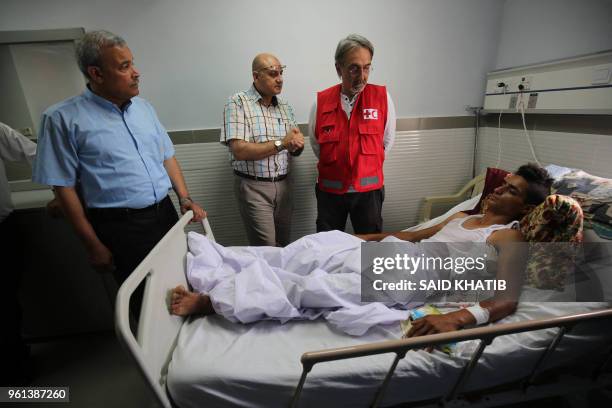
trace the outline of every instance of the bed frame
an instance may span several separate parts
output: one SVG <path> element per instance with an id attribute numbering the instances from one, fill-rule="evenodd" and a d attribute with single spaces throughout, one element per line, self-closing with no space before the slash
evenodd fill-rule
<path id="1" fill-rule="evenodd" d="M 541 320 L 502 324 L 414 338 L 380 342 L 351 347 L 309 352 L 301 356 L 303 371 L 293 397 L 286 405 L 297 407 L 308 374 L 314 365 L 336 360 L 354 358 L 375 354 L 392 353 L 396 356 L 372 401 L 371 407 L 379 406 L 397 365 L 409 350 L 440 344 L 476 339 L 480 339 L 480 344 L 456 382 L 437 399 L 409 404 L 405 406 L 465 406 L 468 396 L 470 406 L 492 406 L 586 391 L 595 388 L 612 386 L 612 375 L 605 370 L 612 357 L 612 350 L 608 351 L 606 356 L 586 379 L 568 374 L 556 378 L 556 382 L 542 384 L 538 381 L 542 368 L 565 334 L 578 324 L 589 321 L 607 319 L 603 324 L 609 324 L 612 319 L 612 309 L 596 311 Z M 187 251 L 187 241 L 184 229 L 193 215 L 188 211 L 120 287 L 116 301 L 116 330 L 119 340 L 125 347 L 161 406 L 170 408 L 174 406 L 166 390 L 167 369 L 175 346 L 183 318 L 168 314 L 169 289 L 181 284 L 187 286 L 184 270 Z M 558 333 L 532 369 L 530 375 L 521 382 L 508 385 L 509 389 L 478 390 L 478 398 L 474 399 L 473 393 L 464 394 L 463 389 L 485 348 L 498 336 L 553 327 L 559 327 Z M 145 283 L 145 292 L 136 337 L 130 327 L 130 296 L 141 283 Z M 214 240 L 209 224 L 205 220 L 204 225 L 207 236 Z"/>
<path id="2" fill-rule="evenodd" d="M 158 401 L 163 407 L 168 408 L 172 406 L 165 388 L 167 370 L 183 319 L 169 313 L 170 290 L 179 285 L 188 286 L 185 274 L 186 255 L 188 250 L 185 228 L 193 216 L 192 212 L 188 211 L 163 238 L 121 286 L 117 294 L 115 312 L 115 329 L 120 342 L 126 349 Z M 130 307 L 130 298 L 132 294 L 141 283 L 145 284 L 142 307 L 137 327 L 136 337 L 130 327 L 134 325 Z M 203 222 L 204 232 L 210 239 L 215 240 L 207 218 Z M 162 303 L 160 299 L 167 299 Z"/>

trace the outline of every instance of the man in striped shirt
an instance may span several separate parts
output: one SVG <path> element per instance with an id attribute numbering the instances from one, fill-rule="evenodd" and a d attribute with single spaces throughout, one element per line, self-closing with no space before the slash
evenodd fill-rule
<path id="1" fill-rule="evenodd" d="M 283 101 L 277 95 L 282 91 L 284 67 L 275 56 L 266 53 L 255 56 L 252 65 L 253 84 L 247 91 L 239 92 L 230 97 L 224 108 L 224 125 L 221 131 L 220 142 L 229 146 L 230 159 L 235 175 L 235 191 L 250 245 L 281 246 L 288 245 L 290 238 L 290 225 L 293 206 L 291 183 L 287 178 L 289 170 L 291 157 L 300 155 L 304 146 L 304 138 L 296 123 L 293 110 L 289 104 Z"/>

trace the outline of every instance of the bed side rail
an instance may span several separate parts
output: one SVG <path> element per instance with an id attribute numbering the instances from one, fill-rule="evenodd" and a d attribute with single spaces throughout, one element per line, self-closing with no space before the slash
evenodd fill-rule
<path id="1" fill-rule="evenodd" d="M 375 396 L 372 407 L 377 407 L 382 400 L 387 386 L 399 362 L 409 350 L 450 343 L 477 339 L 481 340 L 479 346 L 465 367 L 449 393 L 445 396 L 441 402 L 450 401 L 459 393 L 471 374 L 484 350 L 496 337 L 510 334 L 558 327 L 559 331 L 547 349 L 537 362 L 525 383 L 525 387 L 530 385 L 543 363 L 554 350 L 559 343 L 564 334 L 577 324 L 598 319 L 612 319 L 612 309 L 608 309 L 551 318 L 502 324 L 418 337 L 371 343 L 362 345 L 307 352 L 302 355 L 301 362 L 303 367 L 302 374 L 291 402 L 291 407 L 297 407 L 298 403 L 307 375 L 312 369 L 314 365 L 319 363 L 394 352 L 396 356 L 389 369 Z"/>
<path id="2" fill-rule="evenodd" d="M 210 224 L 208 218 L 203 218 L 205 219 L 202 219 L 201 223 L 204 230 L 204 236 L 205 234 L 207 238 L 212 241 L 215 241 L 214 235 Z"/>
<path id="3" fill-rule="evenodd" d="M 161 406 L 168 408 L 172 406 L 166 394 L 165 385 L 167 366 L 183 321 L 181 317 L 170 315 L 167 302 L 159 301 L 168 297 L 168 289 L 181 284 L 186 286 L 185 261 L 187 250 L 187 241 L 184 229 L 194 214 L 188 210 L 122 284 L 117 294 L 115 312 L 115 325 L 117 336 L 121 344 L 125 347 Z M 131 323 L 130 298 L 139 285 L 145 282 L 145 288 L 137 332 L 137 338 L 132 334 Z M 203 220 L 204 232 L 212 234 L 208 221 Z"/>

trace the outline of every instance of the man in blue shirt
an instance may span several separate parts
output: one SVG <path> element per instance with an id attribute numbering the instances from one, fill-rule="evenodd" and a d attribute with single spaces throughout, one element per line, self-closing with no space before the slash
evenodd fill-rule
<path id="1" fill-rule="evenodd" d="M 87 90 L 82 94 L 68 99 L 49 108 L 43 113 L 37 154 L 33 171 L 33 181 L 53 186 L 63 211 L 87 249 L 91 264 L 99 271 L 113 270 L 119 284 L 128 276 L 179 218 L 168 196 L 169 187 L 173 188 L 179 198 L 181 211 L 194 210 L 194 221 L 199 221 L 206 216 L 205 211 L 190 198 L 181 170 L 174 156 L 174 149 L 167 133 L 160 123 L 152 106 L 139 96 L 139 73 L 134 66 L 132 53 L 123 39 L 107 31 L 94 31 L 86 34 L 77 45 L 76 53 L 79 67 L 87 79 Z"/>

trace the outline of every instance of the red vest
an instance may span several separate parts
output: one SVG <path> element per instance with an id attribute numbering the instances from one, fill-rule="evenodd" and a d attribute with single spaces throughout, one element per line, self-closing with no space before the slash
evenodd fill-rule
<path id="1" fill-rule="evenodd" d="M 365 192 L 382 188 L 384 181 L 383 175 L 384 149 L 383 141 L 387 115 L 387 95 L 385 86 L 367 84 L 357 98 L 349 121 L 342 107 L 340 96 L 341 88 L 340 84 L 318 93 L 315 135 L 320 147 L 318 167 L 318 186 L 320 190 L 332 193 L 342 194 L 348 191 Z"/>

